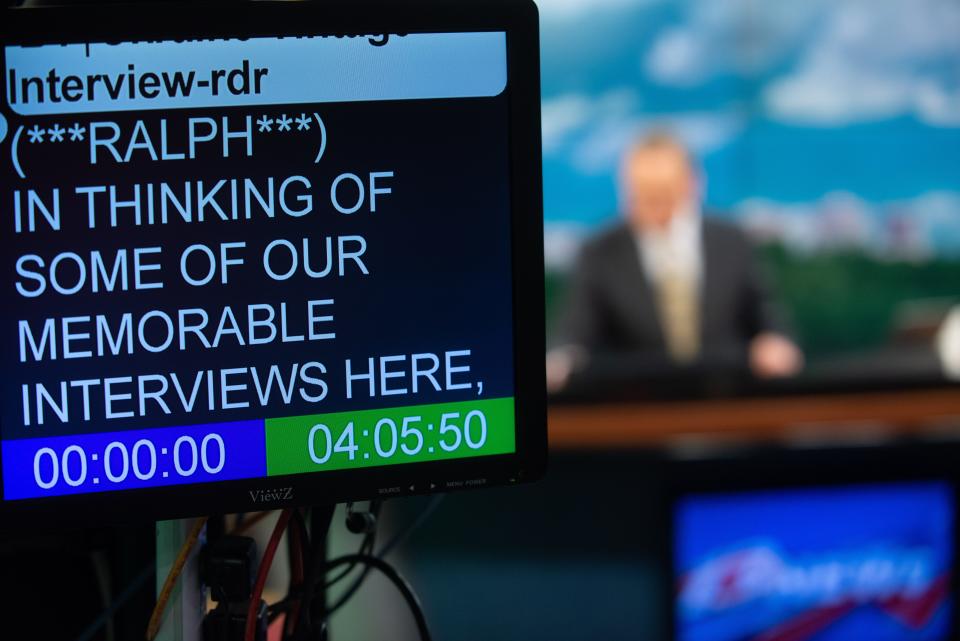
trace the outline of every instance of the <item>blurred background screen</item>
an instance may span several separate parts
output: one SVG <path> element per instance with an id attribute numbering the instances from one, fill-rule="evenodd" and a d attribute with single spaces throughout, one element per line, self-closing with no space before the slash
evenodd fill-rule
<path id="1" fill-rule="evenodd" d="M 960 162 L 960 4 L 953 0 L 806 0 L 797 3 L 738 0 L 541 0 L 546 275 L 548 290 L 548 331 L 556 344 L 579 253 L 586 242 L 623 219 L 617 183 L 622 159 L 636 139 L 651 131 L 667 131 L 688 149 L 700 177 L 703 217 L 726 220 L 749 236 L 806 364 L 788 387 L 930 383 L 960 376 Z"/>
<path id="2" fill-rule="evenodd" d="M 674 511 L 674 542 L 677 595 L 675 611 L 678 641 L 836 641 L 858 639 L 877 641 L 946 641 L 950 637 L 951 589 L 954 559 L 954 504 L 951 486 L 945 482 L 927 482 L 687 496 L 679 500 Z"/>

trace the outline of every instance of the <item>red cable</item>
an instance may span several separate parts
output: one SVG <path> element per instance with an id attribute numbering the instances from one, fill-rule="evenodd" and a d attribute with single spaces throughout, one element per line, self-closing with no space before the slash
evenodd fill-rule
<path id="1" fill-rule="evenodd" d="M 291 582 L 291 591 L 298 591 L 302 589 L 305 577 L 304 556 L 304 549 L 307 537 L 302 518 L 293 520 L 289 533 L 292 543 L 293 554 L 290 560 Z M 284 638 L 292 633 L 299 616 L 299 612 L 301 605 L 299 599 L 291 604 L 290 610 L 285 617 L 284 626 Z"/>
<path id="2" fill-rule="evenodd" d="M 250 598 L 247 614 L 244 637 L 244 641 L 255 641 L 256 617 L 269 571 L 281 538 L 290 520 L 292 513 L 292 508 L 282 510 L 262 557 L 253 591 Z"/>

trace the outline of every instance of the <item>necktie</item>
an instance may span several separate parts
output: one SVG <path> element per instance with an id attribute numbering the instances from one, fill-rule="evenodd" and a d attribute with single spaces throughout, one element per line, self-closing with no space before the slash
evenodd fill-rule
<path id="1" fill-rule="evenodd" d="M 696 279 L 689 274 L 684 274 L 673 267 L 660 272 L 657 285 L 658 309 L 662 328 L 670 356 L 676 363 L 689 363 L 697 357 L 700 349 L 699 324 L 699 293 Z"/>

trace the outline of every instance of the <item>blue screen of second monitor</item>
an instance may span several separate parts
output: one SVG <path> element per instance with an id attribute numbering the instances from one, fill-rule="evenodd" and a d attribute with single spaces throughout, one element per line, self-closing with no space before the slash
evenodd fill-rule
<path id="1" fill-rule="evenodd" d="M 951 629 L 950 586 L 953 559 L 954 498 L 949 483 L 924 482 L 816 488 L 688 496 L 679 501 L 674 514 L 675 610 L 677 641 L 946 641 Z"/>

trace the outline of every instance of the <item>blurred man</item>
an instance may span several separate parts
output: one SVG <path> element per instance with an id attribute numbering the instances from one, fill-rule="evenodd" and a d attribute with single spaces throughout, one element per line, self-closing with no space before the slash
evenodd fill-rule
<path id="1" fill-rule="evenodd" d="M 631 354 L 674 363 L 677 367 L 693 367 L 710 360 L 712 355 L 740 353 L 754 375 L 763 379 L 795 375 L 802 366 L 802 353 L 785 334 L 746 237 L 734 227 L 701 215 L 697 176 L 686 149 L 669 135 L 657 134 L 642 139 L 628 150 L 621 169 L 621 181 L 624 222 L 585 244 L 573 277 L 572 289 L 561 327 L 561 345 L 547 354 L 548 386 L 553 392 L 563 388 L 571 373 L 597 353 Z"/>

